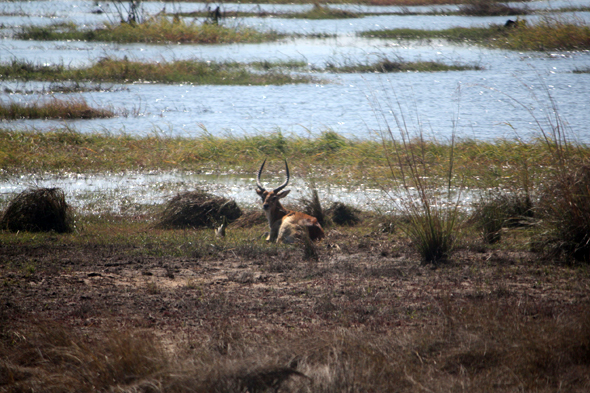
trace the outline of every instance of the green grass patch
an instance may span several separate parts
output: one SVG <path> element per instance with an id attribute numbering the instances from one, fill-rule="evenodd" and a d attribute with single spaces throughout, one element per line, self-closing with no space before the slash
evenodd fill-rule
<path id="1" fill-rule="evenodd" d="M 343 73 L 383 73 L 406 72 L 430 72 L 453 71 L 476 70 L 481 70 L 482 68 L 478 66 L 462 65 L 457 64 L 449 65 L 443 63 L 431 61 L 406 62 L 398 60 L 383 59 L 379 61 L 371 64 L 360 64 L 344 65 L 340 66 L 332 64 L 327 65 L 326 70 L 330 72 Z"/>
<path id="2" fill-rule="evenodd" d="M 67 100 L 61 100 L 54 97 L 47 101 L 39 101 L 26 104 L 22 104 L 17 102 L 4 103 L 0 103 L 0 119 L 7 120 L 30 119 L 88 119 L 114 117 L 115 113 L 109 109 L 90 107 L 83 98 L 75 98 Z"/>
<path id="3" fill-rule="evenodd" d="M 390 178 L 391 172 L 384 158 L 386 151 L 391 151 L 392 146 L 378 141 L 348 139 L 332 131 L 309 137 L 285 136 L 279 131 L 265 134 L 240 136 L 214 136 L 204 131 L 193 137 L 171 137 L 155 134 L 150 136 L 114 135 L 96 133 L 86 134 L 65 130 L 49 132 L 0 130 L 0 165 L 6 173 L 49 171 L 92 172 L 138 170 L 198 170 L 219 172 L 231 170 L 237 173 L 250 173 L 254 170 L 252 162 L 261 163 L 267 156 L 270 161 L 278 160 L 276 166 L 271 165 L 268 170 L 282 173 L 284 166 L 279 165 L 282 158 L 287 156 L 292 167 L 306 167 L 310 176 L 319 173 L 335 182 L 364 181 L 383 182 Z M 454 159 L 455 173 L 460 173 L 467 186 L 521 189 L 524 177 L 531 185 L 543 183 L 553 161 L 551 149 L 541 141 L 526 143 L 510 140 L 500 140 L 493 142 L 462 140 L 454 145 Z M 411 141 L 406 148 L 420 155 L 433 177 L 443 178 L 448 175 L 442 164 L 448 159 L 451 147 L 444 143 L 420 141 Z M 576 157 L 590 157 L 590 149 L 587 145 L 568 150 L 567 154 Z"/>
<path id="4" fill-rule="evenodd" d="M 73 23 L 63 23 L 46 26 L 25 26 L 15 36 L 20 39 L 35 40 L 71 40 L 94 41 L 126 43 L 160 43 L 213 44 L 242 43 L 256 43 L 277 40 L 283 36 L 276 32 L 262 32 L 246 27 L 230 27 L 209 23 L 198 24 L 186 22 L 180 19 L 171 20 L 161 17 L 151 19 L 145 22 L 136 24 L 125 23 L 108 25 L 104 28 L 89 30 L 80 29 Z"/>
<path id="5" fill-rule="evenodd" d="M 253 72 L 248 69 L 248 65 L 235 62 L 220 63 L 192 60 L 153 63 L 105 58 L 87 68 L 68 68 L 63 65 L 53 65 L 47 66 L 13 60 L 10 64 L 0 64 L 0 75 L 3 80 L 15 79 L 28 81 L 33 80 L 54 82 L 63 81 L 89 81 L 96 82 L 129 83 L 143 81 L 163 83 L 182 83 L 228 85 L 266 85 L 270 84 L 279 85 L 293 83 L 308 83 L 316 80 L 310 76 L 293 76 L 280 70 L 282 62 L 267 63 L 268 71 L 264 73 Z M 258 62 L 254 64 L 252 68 L 259 68 L 262 63 Z M 293 63 L 286 62 L 286 68 L 292 67 Z"/>
<path id="6" fill-rule="evenodd" d="M 488 27 L 476 27 L 468 28 L 458 27 L 441 30 L 400 29 L 367 31 L 358 34 L 363 37 L 398 39 L 413 39 L 417 40 L 428 39 L 444 39 L 452 42 L 473 43 L 504 49 L 540 51 L 549 50 L 584 50 L 590 48 L 590 26 L 581 22 L 547 18 L 536 24 L 528 24 L 524 21 L 518 21 L 517 27 L 507 27 L 499 25 L 492 25 Z"/>

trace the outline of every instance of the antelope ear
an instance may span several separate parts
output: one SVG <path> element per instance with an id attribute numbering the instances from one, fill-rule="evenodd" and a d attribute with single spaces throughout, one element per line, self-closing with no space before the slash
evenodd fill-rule
<path id="1" fill-rule="evenodd" d="M 290 190 L 286 190 L 282 192 L 278 194 L 277 193 L 277 198 L 281 199 L 282 198 L 286 197 L 290 192 Z"/>
<path id="2" fill-rule="evenodd" d="M 256 193 L 260 196 L 263 196 L 264 190 L 256 189 Z"/>

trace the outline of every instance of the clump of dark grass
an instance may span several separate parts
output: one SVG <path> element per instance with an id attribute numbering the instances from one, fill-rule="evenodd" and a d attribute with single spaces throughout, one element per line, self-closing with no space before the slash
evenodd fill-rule
<path id="1" fill-rule="evenodd" d="M 216 44 L 239 43 L 256 43 L 276 40 L 282 37 L 275 31 L 261 32 L 245 27 L 227 27 L 219 24 L 205 23 L 200 24 L 194 23 L 188 23 L 181 19 L 170 20 L 164 17 L 157 17 L 146 20 L 142 23 L 129 23 L 111 24 L 103 28 L 91 30 L 83 30 L 72 24 L 65 25 L 33 26 L 25 26 L 16 35 L 19 39 L 36 40 L 72 40 L 95 41 L 126 43 L 157 43 Z"/>
<path id="2" fill-rule="evenodd" d="M 341 202 L 335 202 L 327 209 L 327 213 L 330 218 L 331 222 L 337 225 L 349 226 L 353 226 L 357 224 L 361 221 L 360 216 L 360 211 L 357 209 L 351 206 Z"/>
<path id="3" fill-rule="evenodd" d="M 440 62 L 428 61 L 407 62 L 400 60 L 392 60 L 386 58 L 371 64 L 358 64 L 338 66 L 333 64 L 328 64 L 326 70 L 330 72 L 345 73 L 351 73 L 355 72 L 364 73 L 384 73 L 407 72 L 432 72 L 453 71 L 476 70 L 483 69 L 479 66 L 457 65 L 459 64 L 449 65 Z"/>
<path id="4" fill-rule="evenodd" d="M 316 188 L 312 187 L 310 189 L 310 194 L 309 198 L 303 197 L 299 201 L 303 208 L 302 209 L 303 212 L 312 216 L 316 218 L 320 224 L 324 227 L 328 222 L 328 218 L 324 211 L 323 207 L 322 207 L 318 192 Z"/>
<path id="5" fill-rule="evenodd" d="M 23 119 L 89 119 L 114 117 L 115 113 L 111 110 L 102 108 L 93 108 L 89 106 L 84 98 L 75 98 L 63 100 L 54 97 L 47 101 L 40 101 L 24 104 L 15 102 L 7 103 L 0 103 L 0 119 L 14 120 Z"/>
<path id="6" fill-rule="evenodd" d="M 484 242 L 490 244 L 495 243 L 501 240 L 501 232 L 503 228 L 529 224 L 534 215 L 533 205 L 529 195 L 519 193 L 489 192 L 482 196 L 478 202 L 474 204 L 474 209 L 470 221 L 474 222 L 477 229 L 481 231 Z"/>
<path id="7" fill-rule="evenodd" d="M 459 7 L 460 13 L 469 16 L 497 16 L 520 15 L 527 15 L 530 11 L 525 7 L 515 7 L 504 3 L 486 0 L 472 0 L 463 4 Z"/>
<path id="8" fill-rule="evenodd" d="M 8 64 L 0 64 L 0 72 L 6 79 L 32 80 L 56 82 L 61 81 L 86 81 L 99 82 L 130 83 L 140 81 L 150 81 L 162 83 L 184 83 L 230 85 L 259 85 L 274 84 L 279 85 L 291 83 L 308 83 L 316 79 L 309 76 L 301 75 L 294 76 L 281 71 L 282 67 L 281 62 L 273 63 L 274 67 L 265 73 L 253 72 L 248 69 L 249 65 L 233 62 L 220 63 L 195 60 L 188 60 L 152 63 L 136 61 L 132 61 L 126 58 L 121 60 L 110 58 L 104 58 L 87 68 L 68 68 L 62 65 L 52 65 L 48 66 L 13 60 Z M 254 64 L 253 68 L 257 68 L 258 64 Z"/>
<path id="9" fill-rule="evenodd" d="M 170 200 L 157 223 L 155 225 L 156 228 L 166 229 L 183 228 L 194 228 L 207 227 L 212 228 L 219 222 L 222 217 L 226 217 L 227 221 L 231 222 L 237 219 L 242 215 L 242 211 L 238 206 L 235 201 L 221 197 L 217 197 L 201 191 L 194 191 L 179 194 Z"/>
<path id="10" fill-rule="evenodd" d="M 71 232 L 73 229 L 73 219 L 70 206 L 66 203 L 64 192 L 58 188 L 39 188 L 24 191 L 11 201 L 0 220 L 0 229 L 5 229 L 14 232 L 22 231 L 37 232 L 45 232 L 54 231 L 60 233 Z"/>

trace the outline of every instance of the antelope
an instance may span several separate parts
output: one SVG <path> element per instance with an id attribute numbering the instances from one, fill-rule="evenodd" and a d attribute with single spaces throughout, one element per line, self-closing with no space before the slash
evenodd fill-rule
<path id="1" fill-rule="evenodd" d="M 269 224 L 270 232 L 266 240 L 272 242 L 276 242 L 293 243 L 302 230 L 307 232 L 311 240 L 322 240 L 325 236 L 324 231 L 316 218 L 302 212 L 294 211 L 286 209 L 282 206 L 279 200 L 285 197 L 289 194 L 290 190 L 281 191 L 289 184 L 289 167 L 285 159 L 286 171 L 286 181 L 278 187 L 270 191 L 266 190 L 262 185 L 260 179 L 266 160 L 266 158 L 258 171 L 257 180 L 257 194 L 261 197 L 263 205 Z"/>

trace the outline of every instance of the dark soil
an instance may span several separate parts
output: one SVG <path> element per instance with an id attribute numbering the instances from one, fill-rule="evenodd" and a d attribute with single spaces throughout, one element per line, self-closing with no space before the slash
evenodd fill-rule
<path id="1" fill-rule="evenodd" d="M 188 257 L 148 256 L 137 251 L 137 245 L 63 244 L 58 237 L 42 245 L 0 245 L 0 314 L 5 322 L 50 320 L 90 330 L 113 325 L 153 329 L 163 336 L 214 329 L 221 321 L 239 326 L 246 331 L 257 332 L 298 329 L 330 330 L 342 327 L 358 327 L 381 331 L 429 324 L 435 308 L 444 300 L 458 305 L 480 299 L 497 299 L 501 302 L 526 304 L 541 313 L 543 309 L 559 309 L 563 312 L 588 303 L 590 282 L 587 269 L 564 265 L 554 265 L 531 252 L 464 248 L 455 252 L 452 260 L 440 266 L 422 265 L 406 240 L 387 234 L 358 237 L 344 229 L 328 230 L 328 240 L 316 246 L 320 260 L 305 260 L 303 248 L 281 249 L 257 253 L 239 246 L 218 252 L 201 253 Z"/>

